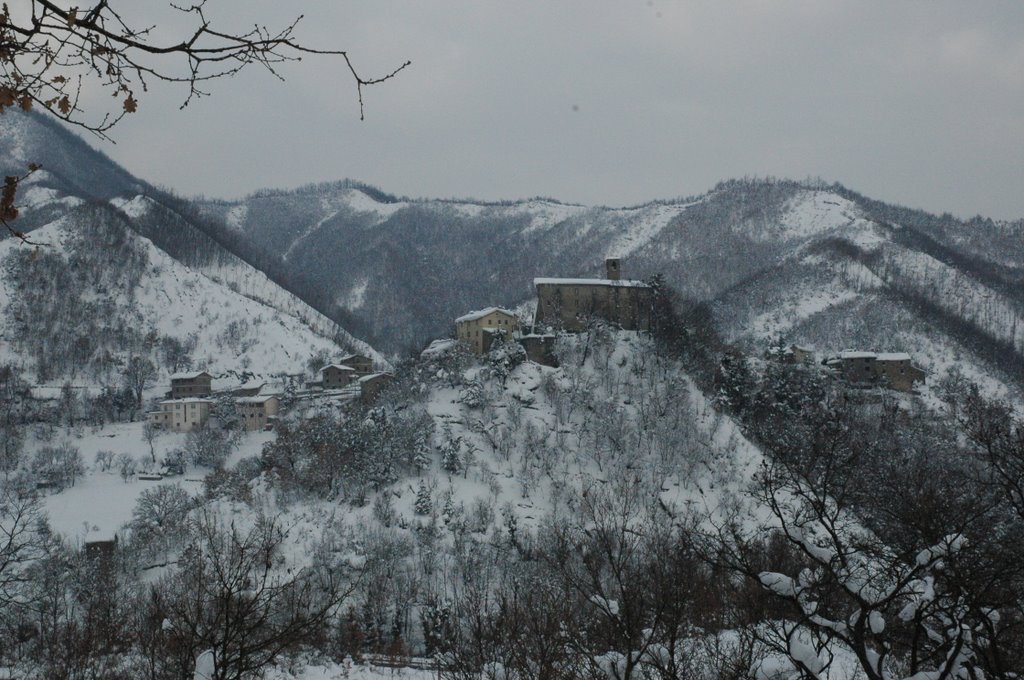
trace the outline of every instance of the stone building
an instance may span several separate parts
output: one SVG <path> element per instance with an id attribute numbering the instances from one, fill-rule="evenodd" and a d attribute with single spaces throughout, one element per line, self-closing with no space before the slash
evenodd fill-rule
<path id="1" fill-rule="evenodd" d="M 621 279 L 620 259 L 610 257 L 606 262 L 606 279 L 538 278 L 534 279 L 537 295 L 536 324 L 567 331 L 580 331 L 585 329 L 593 319 L 602 319 L 625 330 L 649 330 L 651 326 L 652 302 L 653 292 L 649 285 L 641 281 Z"/>
<path id="2" fill-rule="evenodd" d="M 359 374 L 355 368 L 349 365 L 337 364 L 332 364 L 321 368 L 321 386 L 325 389 L 338 389 L 346 387 L 359 378 Z"/>
<path id="3" fill-rule="evenodd" d="M 363 376 L 368 375 L 374 372 L 373 360 L 366 356 L 358 354 L 348 354 L 337 361 L 336 365 L 351 367 L 355 371 L 357 376 Z"/>
<path id="4" fill-rule="evenodd" d="M 170 399 L 177 399 L 193 397 L 204 397 L 212 394 L 212 375 L 204 371 L 187 373 L 177 373 L 170 376 L 171 386 Z"/>
<path id="5" fill-rule="evenodd" d="M 529 327 L 516 338 L 524 349 L 529 360 L 539 364 L 555 367 L 559 365 L 554 351 L 557 335 L 548 333 L 538 333 L 533 327 Z"/>
<path id="6" fill-rule="evenodd" d="M 274 395 L 258 395 L 236 398 L 235 403 L 237 416 L 244 429 L 250 431 L 257 431 L 263 429 L 276 418 L 280 409 L 280 399 Z"/>
<path id="7" fill-rule="evenodd" d="M 878 353 L 876 360 L 876 368 L 881 382 L 891 388 L 905 392 L 912 392 L 916 382 L 924 382 L 926 375 L 925 371 L 913 365 L 909 354 L 903 353 Z"/>
<path id="8" fill-rule="evenodd" d="M 905 392 L 912 392 L 916 383 L 925 381 L 926 374 L 923 370 L 913 365 L 909 353 L 883 353 L 852 351 L 845 351 L 836 356 L 827 359 L 823 362 L 841 375 L 843 379 L 853 385 L 864 386 L 878 385 Z"/>
<path id="9" fill-rule="evenodd" d="M 363 376 L 358 379 L 360 390 L 360 395 L 363 400 L 369 402 L 373 402 L 378 397 L 380 392 L 392 382 L 395 377 L 389 373 L 375 373 L 369 375 Z"/>
<path id="10" fill-rule="evenodd" d="M 794 344 L 787 346 L 771 346 L 765 353 L 765 358 L 787 364 L 797 365 L 802 364 L 812 364 L 814 361 L 814 350 Z"/>
<path id="11" fill-rule="evenodd" d="M 456 319 L 456 338 L 465 343 L 477 354 L 483 354 L 487 352 L 496 338 L 501 337 L 507 340 L 511 340 L 517 327 L 517 319 L 511 311 L 496 307 L 489 307 L 482 310 L 472 312 Z"/>
<path id="12" fill-rule="evenodd" d="M 158 410 L 147 413 L 147 420 L 154 425 L 175 432 L 189 432 L 204 425 L 209 417 L 213 402 L 206 398 L 183 398 L 181 399 L 171 399 L 160 401 Z"/>
<path id="13" fill-rule="evenodd" d="M 83 547 L 86 558 L 97 567 L 104 576 L 109 576 L 117 552 L 119 541 L 117 533 L 100 531 L 98 532 L 91 532 L 85 540 Z"/>

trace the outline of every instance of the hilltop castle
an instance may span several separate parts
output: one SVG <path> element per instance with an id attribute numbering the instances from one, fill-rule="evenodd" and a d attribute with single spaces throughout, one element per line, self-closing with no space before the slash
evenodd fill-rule
<path id="1" fill-rule="evenodd" d="M 620 258 L 607 258 L 606 263 L 606 279 L 537 278 L 533 280 L 537 293 L 537 303 L 535 323 L 567 331 L 584 331 L 592 319 L 600 318 L 625 330 L 649 330 L 651 326 L 651 312 L 652 290 L 648 284 L 637 280 L 625 280 L 621 278 Z"/>

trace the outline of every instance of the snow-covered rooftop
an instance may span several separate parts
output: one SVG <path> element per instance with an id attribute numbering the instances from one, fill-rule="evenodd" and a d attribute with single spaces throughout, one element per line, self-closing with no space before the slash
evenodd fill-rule
<path id="1" fill-rule="evenodd" d="M 187 403 L 205 403 L 212 404 L 213 400 L 208 398 L 200 397 L 185 397 L 187 398 L 171 399 L 162 400 L 158 403 L 164 404 Z"/>
<path id="2" fill-rule="evenodd" d="M 342 362 L 351 360 L 356 359 L 367 359 L 368 357 L 362 355 L 356 354 L 348 354 L 344 356 L 338 361 Z"/>
<path id="3" fill-rule="evenodd" d="M 869 359 L 878 358 L 877 354 L 873 352 L 857 351 L 844 351 L 839 354 L 840 359 Z"/>
<path id="4" fill-rule="evenodd" d="M 453 339 L 436 339 L 438 340 L 433 340 L 429 346 L 421 352 L 421 357 L 431 357 L 440 355 L 447 352 L 457 345 L 457 341 Z"/>
<path id="5" fill-rule="evenodd" d="M 265 403 L 271 399 L 278 399 L 277 395 L 270 394 L 266 395 L 261 395 L 237 398 L 235 401 L 240 404 L 261 404 Z"/>
<path id="6" fill-rule="evenodd" d="M 357 382 L 363 383 L 378 379 L 382 377 L 393 378 L 392 374 L 384 372 L 379 373 L 375 373 L 360 377 Z"/>
<path id="7" fill-rule="evenodd" d="M 909 361 L 911 358 L 908 353 L 879 353 L 876 358 L 880 361 Z"/>
<path id="8" fill-rule="evenodd" d="M 331 364 L 322 368 L 321 371 L 322 372 L 332 368 L 342 371 L 348 371 L 355 372 L 354 368 L 350 366 L 339 364 Z"/>
<path id="9" fill-rule="evenodd" d="M 457 323 L 472 321 L 479 319 L 496 312 L 504 314 L 514 318 L 514 313 L 506 309 L 491 306 L 481 310 L 471 312 L 459 317 L 454 321 Z"/>
<path id="10" fill-rule="evenodd" d="M 547 285 L 587 285 L 602 286 L 625 287 L 649 288 L 648 284 L 642 281 L 636 280 L 586 279 L 588 278 L 534 278 L 534 286 Z"/>
<path id="11" fill-rule="evenodd" d="M 204 375 L 212 378 L 212 375 L 204 371 L 199 371 L 197 372 L 181 372 L 172 374 L 169 378 L 173 381 L 178 380 L 192 380 Z"/>

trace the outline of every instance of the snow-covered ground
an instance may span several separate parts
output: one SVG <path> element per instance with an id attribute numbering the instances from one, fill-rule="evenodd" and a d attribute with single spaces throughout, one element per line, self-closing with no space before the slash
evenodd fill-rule
<path id="1" fill-rule="evenodd" d="M 202 491 L 202 481 L 208 470 L 189 468 L 184 475 L 156 480 L 143 480 L 135 473 L 127 483 L 121 478 L 116 461 L 108 471 L 102 471 L 96 461 L 97 452 L 108 451 L 117 456 L 125 454 L 137 460 L 140 473 L 158 470 L 167 453 L 184 445 L 186 434 L 163 432 L 154 440 L 153 455 L 143 435 L 143 422 L 113 424 L 93 431 L 87 429 L 80 432 L 61 430 L 48 442 L 34 438 L 27 442 L 26 455 L 31 456 L 34 451 L 44 446 L 57 445 L 66 442 L 79 449 L 87 472 L 78 478 L 74 486 L 44 497 L 44 506 L 52 529 L 73 541 L 81 542 L 91 534 L 106 535 L 119 531 L 130 520 L 139 495 L 145 490 L 161 484 L 177 485 L 194 495 Z M 259 455 L 264 443 L 274 438 L 272 432 L 258 431 L 243 434 L 239 445 L 227 462 L 230 467 L 245 457 Z M 151 463 L 154 455 L 158 463 Z"/>

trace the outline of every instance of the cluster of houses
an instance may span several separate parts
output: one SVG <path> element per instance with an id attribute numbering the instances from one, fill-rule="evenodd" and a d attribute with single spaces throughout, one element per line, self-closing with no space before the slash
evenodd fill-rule
<path id="1" fill-rule="evenodd" d="M 156 409 L 147 414 L 147 420 L 155 426 L 175 432 L 188 432 L 204 426 L 211 416 L 216 401 L 227 398 L 234 407 L 234 416 L 243 429 L 250 431 L 270 429 L 281 412 L 281 389 L 262 383 L 248 383 L 218 390 L 213 389 L 213 376 L 205 371 L 175 373 L 170 377 L 171 387 L 164 399 L 159 401 Z M 345 400 L 360 399 L 371 402 L 392 379 L 391 374 L 374 372 L 372 359 L 363 355 L 349 354 L 336 362 L 322 368 L 319 381 L 306 383 L 306 391 L 295 395 L 299 399 L 321 396 L 340 396 Z"/>
<path id="2" fill-rule="evenodd" d="M 605 262 L 606 276 L 602 279 L 570 278 L 534 278 L 537 299 L 534 326 L 521 328 L 514 312 L 498 307 L 490 307 L 455 318 L 455 337 L 478 355 L 487 354 L 496 340 L 521 343 L 531 361 L 555 366 L 552 350 L 555 337 L 552 331 L 573 332 L 584 331 L 596 317 L 625 330 L 651 330 L 653 309 L 653 289 L 643 281 L 622 279 L 621 259 L 608 257 Z M 831 372 L 853 386 L 881 386 L 912 393 L 916 384 L 925 381 L 925 371 L 913 365 L 909 354 L 844 351 L 821 362 Z M 768 357 L 786 363 L 809 364 L 814 362 L 814 352 L 808 348 L 792 345 L 770 349 Z"/>
<path id="3" fill-rule="evenodd" d="M 265 385 L 243 386 L 215 392 L 212 385 L 213 376 L 205 371 L 178 373 L 171 375 L 171 388 L 165 399 L 158 402 L 156 410 L 147 413 L 147 421 L 158 427 L 175 432 L 188 432 L 205 425 L 213 410 L 215 399 L 223 396 L 233 400 L 236 415 L 243 428 L 251 431 L 260 430 L 272 424 L 280 409 L 280 397 L 276 394 L 259 394 Z"/>
<path id="4" fill-rule="evenodd" d="M 498 307 L 490 307 L 455 318 L 456 338 L 478 354 L 487 354 L 496 340 L 520 342 L 531 360 L 548 365 L 555 364 L 552 352 L 555 335 L 550 331 L 578 332 L 586 329 L 594 319 L 600 319 L 626 330 L 649 330 L 651 326 L 652 288 L 642 281 L 621 279 L 621 259 L 611 257 L 605 261 L 606 279 L 570 278 L 534 278 L 537 297 L 537 303 L 533 326 L 521 328 L 515 313 Z"/>

